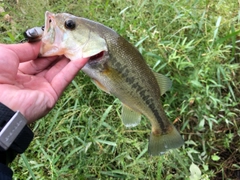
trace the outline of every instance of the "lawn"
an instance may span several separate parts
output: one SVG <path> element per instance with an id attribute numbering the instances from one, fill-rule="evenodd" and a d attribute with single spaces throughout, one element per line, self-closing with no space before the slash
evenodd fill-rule
<path id="1" fill-rule="evenodd" d="M 17 158 L 11 166 L 14 172 L 15 179 L 130 179 L 187 179 L 191 180 L 204 179 L 227 179 L 240 179 L 240 35 L 240 13 L 239 9 L 240 5 L 236 0 L 182 0 L 178 1 L 170 0 L 125 0 L 42 0 L 36 1 L 30 0 L 5 0 L 0 2 L 0 6 L 5 10 L 0 10 L 0 43 L 18 43 L 24 38 L 22 34 L 26 29 L 44 25 L 44 11 L 59 12 L 65 12 L 95 20 L 112 28 L 137 47 L 151 68 L 155 71 L 167 75 L 173 82 L 173 88 L 162 97 L 165 112 L 180 132 L 185 141 L 184 146 L 158 157 L 150 157 L 147 151 L 148 140 L 151 129 L 151 123 L 144 117 L 139 126 L 132 128 L 126 128 L 121 121 L 121 102 L 113 96 L 107 94 L 96 88 L 89 78 L 81 72 L 68 87 L 54 109 L 45 117 L 31 126 L 35 134 L 35 138 L 26 152 Z"/>

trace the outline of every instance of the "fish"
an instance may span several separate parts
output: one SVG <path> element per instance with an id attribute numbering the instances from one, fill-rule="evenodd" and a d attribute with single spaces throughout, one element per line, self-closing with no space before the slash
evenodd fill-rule
<path id="1" fill-rule="evenodd" d="M 172 84 L 170 79 L 163 75 L 152 71 L 137 48 L 126 40 L 114 30 L 100 23 L 82 17 L 78 17 L 67 13 L 59 13 L 55 14 L 47 11 L 45 14 L 45 27 L 41 39 L 42 43 L 39 56 L 44 57 L 60 55 L 64 55 L 72 61 L 83 58 L 89 58 L 82 71 L 90 77 L 97 87 L 106 92 L 118 98 L 122 104 L 121 120 L 126 127 L 133 127 L 140 124 L 142 114 L 151 122 L 151 131 L 148 146 L 148 153 L 153 156 L 161 155 L 171 149 L 178 148 L 184 144 L 184 140 L 178 131 L 168 119 L 161 103 L 161 96 L 170 89 Z"/>

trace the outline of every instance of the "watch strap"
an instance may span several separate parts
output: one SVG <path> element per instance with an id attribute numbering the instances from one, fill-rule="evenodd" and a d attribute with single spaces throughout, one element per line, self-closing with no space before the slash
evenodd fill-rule
<path id="1" fill-rule="evenodd" d="M 4 104 L 0 103 L 0 132 L 3 128 L 12 117 L 14 116 L 15 112 L 6 106 Z"/>
<path id="2" fill-rule="evenodd" d="M 11 141 L 11 138 L 13 135 L 12 144 L 10 140 L 11 144 L 9 148 L 10 149 L 18 153 L 22 153 L 26 150 L 33 138 L 33 134 L 32 132 L 26 124 L 26 121 L 24 117 L 19 111 L 15 112 L 6 106 L 4 104 L 0 103 L 0 134 L 2 133 L 3 135 L 3 131 L 7 133 L 8 134 L 4 136 L 4 144 L 8 144 L 9 138 Z M 1 148 L 0 146 L 0 151 L 2 151 L 6 150 L 6 147 L 2 146 Z"/>

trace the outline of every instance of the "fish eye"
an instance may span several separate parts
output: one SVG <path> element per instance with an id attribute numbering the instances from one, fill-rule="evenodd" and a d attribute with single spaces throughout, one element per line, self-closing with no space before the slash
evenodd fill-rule
<path id="1" fill-rule="evenodd" d="M 66 29 L 73 30 L 76 26 L 75 22 L 72 20 L 66 20 L 65 23 L 66 24 L 64 24 Z"/>

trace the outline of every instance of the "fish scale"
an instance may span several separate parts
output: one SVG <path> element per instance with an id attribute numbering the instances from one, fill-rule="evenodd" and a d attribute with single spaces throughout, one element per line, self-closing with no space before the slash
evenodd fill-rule
<path id="1" fill-rule="evenodd" d="M 134 99 L 138 98 L 143 100 L 149 108 L 154 115 L 160 126 L 163 130 L 162 132 L 166 129 L 162 119 L 159 114 L 160 114 L 158 110 L 162 110 L 162 107 L 159 107 L 160 103 L 159 104 L 160 98 L 160 90 L 157 82 L 151 70 L 146 65 L 145 67 L 145 62 L 142 57 L 140 53 L 130 43 L 126 43 L 125 45 L 121 47 L 120 56 L 118 50 L 110 56 L 108 63 L 112 65 L 110 66 L 119 72 L 119 76 L 122 76 L 126 83 L 131 87 L 131 91 L 135 89 L 134 93 L 137 93 L 139 96 L 132 98 Z M 120 37 L 114 32 L 113 36 L 111 33 L 111 39 L 110 43 L 111 43 L 110 53 L 116 49 L 120 49 L 119 48 L 119 43 L 112 42 L 114 36 L 118 39 L 122 39 L 121 42 L 127 42 Z M 130 60 L 124 56 L 127 52 L 123 50 L 134 52 L 131 58 L 131 63 L 129 66 L 125 64 Z M 121 58 L 120 62 L 117 61 L 115 57 Z M 117 97 L 119 92 L 113 93 Z M 108 34 L 104 34 L 105 38 L 109 36 Z M 135 67 L 135 72 L 132 67 Z M 146 76 L 141 76 L 142 73 Z M 127 92 L 122 92 L 123 95 Z M 139 109 L 141 108 L 136 108 L 132 107 L 135 109 Z M 138 63 L 142 61 L 144 63 Z M 126 103 L 128 106 L 132 106 Z M 146 114 L 150 114 L 148 111 Z M 131 71 L 126 68 L 128 67 Z M 138 104 L 143 104 L 141 103 L 135 103 Z M 101 81 L 101 78 L 98 79 Z M 158 109 L 154 108 L 158 107 Z M 124 72 L 127 71 L 128 73 Z M 155 100 L 154 102 L 153 97 Z M 129 96 L 124 96 L 127 97 Z"/>

